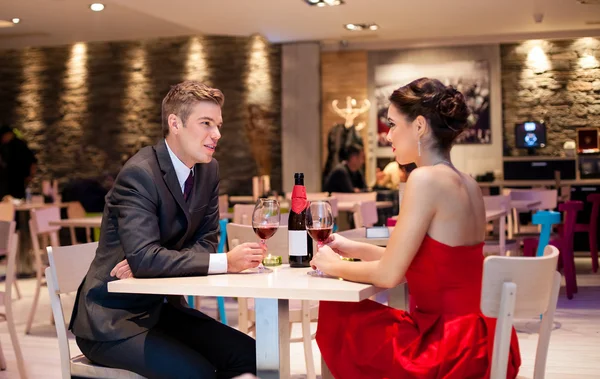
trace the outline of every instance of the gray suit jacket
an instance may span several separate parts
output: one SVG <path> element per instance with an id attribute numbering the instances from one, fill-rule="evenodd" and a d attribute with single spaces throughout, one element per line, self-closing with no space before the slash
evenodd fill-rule
<path id="1" fill-rule="evenodd" d="M 146 331 L 157 324 L 165 296 L 159 295 L 120 294 L 107 292 L 107 283 L 117 279 L 110 276 L 110 272 L 117 263 L 126 258 L 133 274 L 136 278 L 208 275 L 209 253 L 216 253 L 219 213 L 218 204 L 219 182 L 218 163 L 214 160 L 207 164 L 197 164 L 194 169 L 194 186 L 188 202 L 184 201 L 182 192 L 164 140 L 155 146 L 143 148 L 125 164 L 118 176 L 113 187 L 106 197 L 99 244 L 94 260 L 78 291 L 70 326 L 74 334 L 81 338 L 94 341 L 113 341 L 127 338 Z M 182 297 L 175 297 L 168 300 L 178 306 L 186 307 Z"/>

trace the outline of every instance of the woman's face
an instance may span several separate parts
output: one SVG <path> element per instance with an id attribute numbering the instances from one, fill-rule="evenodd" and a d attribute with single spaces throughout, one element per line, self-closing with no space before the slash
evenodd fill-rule
<path id="1" fill-rule="evenodd" d="M 387 136 L 387 140 L 392 144 L 392 148 L 397 162 L 402 165 L 408 164 L 416 161 L 418 154 L 418 136 L 417 129 L 413 122 L 409 122 L 404 114 L 402 114 L 393 104 L 388 107 L 388 122 L 390 129 Z"/>

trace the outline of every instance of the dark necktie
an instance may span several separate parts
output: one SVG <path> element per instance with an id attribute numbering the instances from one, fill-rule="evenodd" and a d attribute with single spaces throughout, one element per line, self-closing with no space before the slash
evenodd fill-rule
<path id="1" fill-rule="evenodd" d="M 191 170 L 190 173 L 188 177 L 185 182 L 184 187 L 184 200 L 187 201 L 191 193 L 193 185 L 193 175 Z"/>

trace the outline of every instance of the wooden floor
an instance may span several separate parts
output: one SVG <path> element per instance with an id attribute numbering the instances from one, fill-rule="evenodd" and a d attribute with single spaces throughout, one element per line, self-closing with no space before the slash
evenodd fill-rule
<path id="1" fill-rule="evenodd" d="M 600 273 L 592 274 L 590 258 L 577 258 L 579 293 L 571 300 L 567 300 L 562 287 L 550 345 L 546 379 L 585 379 L 600 378 Z M 36 317 L 32 335 L 24 335 L 24 327 L 34 288 L 33 280 L 20 280 L 24 298 L 14 302 L 17 326 L 28 372 L 29 378 L 58 379 L 60 375 L 59 352 L 54 328 L 50 323 L 50 307 L 46 288 L 42 293 L 41 302 Z M 534 357 L 538 336 L 535 330 L 540 320 L 519 320 L 516 324 L 523 361 L 520 377 L 533 378 Z M 12 346 L 5 323 L 0 321 L 0 339 L 9 369 L 0 373 L 0 379 L 9 378 L 19 378 Z M 304 354 L 301 343 L 296 343 L 291 346 L 291 365 L 293 376 L 298 379 L 305 376 Z M 236 303 L 230 299 L 227 304 L 230 324 L 237 324 Z M 216 315 L 216 302 L 212 299 L 204 299 L 202 305 L 205 312 L 210 315 Z M 65 302 L 66 315 L 70 314 L 74 296 L 68 296 Z M 320 356 L 316 343 L 313 342 L 315 362 L 320 362 Z M 71 339 L 72 354 L 79 354 L 75 341 Z M 300 329 L 297 324 L 294 328 L 294 336 L 300 336 Z M 320 374 L 320 366 L 316 372 Z"/>

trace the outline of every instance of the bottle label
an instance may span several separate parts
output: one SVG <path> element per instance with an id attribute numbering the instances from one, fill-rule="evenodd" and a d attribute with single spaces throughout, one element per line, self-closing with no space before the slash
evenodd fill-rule
<path id="1" fill-rule="evenodd" d="M 299 185 L 294 185 L 292 193 L 292 211 L 298 214 L 305 210 L 307 206 L 306 187 Z"/>
<path id="2" fill-rule="evenodd" d="M 289 231 L 289 256 L 307 256 L 308 244 L 307 236 L 307 232 L 305 231 Z"/>

